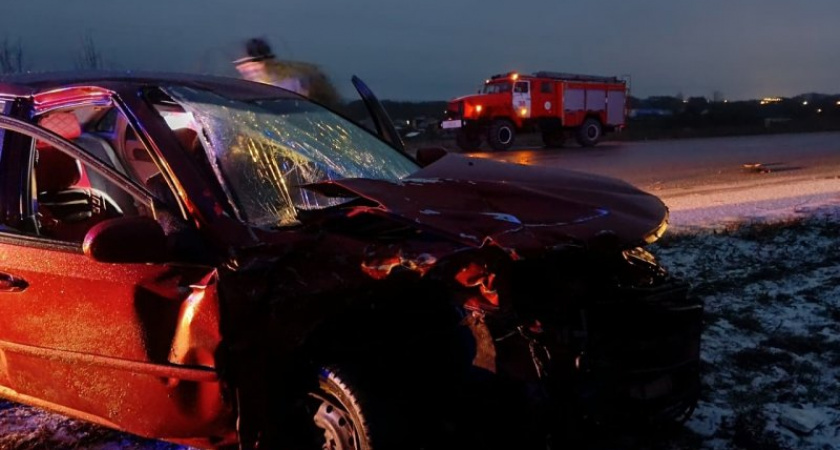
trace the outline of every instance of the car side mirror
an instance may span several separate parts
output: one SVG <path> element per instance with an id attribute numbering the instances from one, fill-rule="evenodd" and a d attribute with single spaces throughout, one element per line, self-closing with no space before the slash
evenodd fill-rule
<path id="1" fill-rule="evenodd" d="M 166 236 L 160 224 L 152 218 L 146 217 L 120 217 L 98 223 L 87 232 L 83 244 L 83 250 L 84 254 L 96 261 L 108 263 L 151 263 L 165 261 L 167 253 Z"/>
<path id="2" fill-rule="evenodd" d="M 421 167 L 425 167 L 435 162 L 448 154 L 447 150 L 441 147 L 426 147 L 418 149 L 415 158 Z"/>

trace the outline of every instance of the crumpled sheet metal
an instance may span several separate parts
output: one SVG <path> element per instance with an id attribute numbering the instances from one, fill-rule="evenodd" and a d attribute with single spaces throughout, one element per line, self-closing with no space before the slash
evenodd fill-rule
<path id="1" fill-rule="evenodd" d="M 368 213 L 410 224 L 472 247 L 496 245 L 515 257 L 536 254 L 564 245 L 586 245 L 606 233 L 612 233 L 621 245 L 628 248 L 649 243 L 651 236 L 660 231 L 667 221 L 668 211 L 660 199 L 619 180 L 557 169 L 535 168 L 448 155 L 436 163 L 399 182 L 367 179 L 345 179 L 319 183 L 308 188 L 331 195 L 358 196 L 368 200 L 375 206 L 358 206 L 350 214 Z M 459 179 L 447 178 L 460 175 Z"/>
<path id="2" fill-rule="evenodd" d="M 183 302 L 178 317 L 178 321 L 169 355 L 169 363 L 187 366 L 201 366 L 211 368 L 216 368 L 215 352 L 221 340 L 220 330 L 219 303 L 217 289 L 217 274 L 214 270 L 198 282 L 190 286 L 191 292 Z"/>
<path id="3" fill-rule="evenodd" d="M 361 267 L 363 272 L 375 279 L 380 280 L 388 277 L 394 269 L 398 268 L 415 272 L 422 276 L 426 274 L 437 262 L 437 258 L 429 253 L 422 253 L 415 255 L 409 255 L 400 248 L 393 248 L 383 249 L 375 247 L 369 247 L 366 252 Z"/>

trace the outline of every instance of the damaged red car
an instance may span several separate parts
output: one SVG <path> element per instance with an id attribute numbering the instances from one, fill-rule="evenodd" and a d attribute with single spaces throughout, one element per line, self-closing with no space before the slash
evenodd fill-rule
<path id="1" fill-rule="evenodd" d="M 660 238 L 668 223 L 667 207 L 657 198 L 618 180 L 575 172 L 473 159 L 429 148 L 409 157 L 376 97 L 355 79 L 379 133 L 374 133 L 305 98 L 276 87 L 233 79 L 196 76 L 123 74 L 22 75 L 0 81 L 0 396 L 143 436 L 205 448 L 334 448 L 351 449 L 433 447 L 483 448 L 506 443 L 558 442 L 561 425 L 583 420 L 599 423 L 673 422 L 689 416 L 697 400 L 701 305 L 687 295 L 688 284 L 669 275 L 643 247 Z"/>

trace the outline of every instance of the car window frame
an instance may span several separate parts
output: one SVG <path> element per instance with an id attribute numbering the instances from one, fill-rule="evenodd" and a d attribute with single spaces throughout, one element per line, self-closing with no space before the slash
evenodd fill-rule
<path id="1" fill-rule="evenodd" d="M 151 211 L 156 215 L 155 198 L 133 180 L 115 171 L 111 167 L 76 144 L 47 129 L 19 119 L 0 114 L 0 126 L 6 138 L 3 142 L 4 147 L 8 141 L 7 130 L 30 139 L 30 145 L 39 140 L 43 141 L 58 150 L 74 158 L 121 188 Z M 26 191 L 31 190 L 31 178 L 35 175 L 32 171 L 34 160 L 34 149 L 29 154 L 28 165 L 19 158 L 15 161 L 21 177 L 28 177 L 25 186 L 18 185 L 17 193 L 9 192 L 11 188 L 4 183 L 4 207 L 8 212 L 10 208 L 9 197 L 16 197 L 21 204 L 26 210 L 20 210 L 18 219 L 22 222 L 37 213 L 31 193 Z M 21 239 L 30 242 L 40 241 L 53 246 L 57 243 L 63 244 L 58 247 L 81 251 L 82 243 L 57 240 L 49 237 L 25 232 L 0 230 L 0 234 L 7 239 L 13 236 L 17 240 Z M 6 148 L 0 148 L 4 153 Z"/>

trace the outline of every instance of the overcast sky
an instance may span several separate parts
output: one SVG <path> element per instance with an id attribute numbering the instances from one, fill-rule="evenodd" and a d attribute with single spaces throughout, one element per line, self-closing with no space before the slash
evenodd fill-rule
<path id="1" fill-rule="evenodd" d="M 632 94 L 641 97 L 656 95 L 712 96 L 715 90 L 732 99 L 795 95 L 806 92 L 840 93 L 840 0 L 825 0 L 437 0 L 4 0 L 0 12 L 0 39 L 22 40 L 26 62 L 34 71 L 73 68 L 85 34 L 92 37 L 108 65 L 114 68 L 200 72 L 236 75 L 229 61 L 243 55 L 245 39 L 256 36 L 266 37 L 279 57 L 319 63 L 348 99 L 352 94 L 349 77 L 357 73 L 383 98 L 410 100 L 443 100 L 475 91 L 488 75 L 513 70 L 526 72 L 545 70 L 603 75 L 631 75 Z"/>

